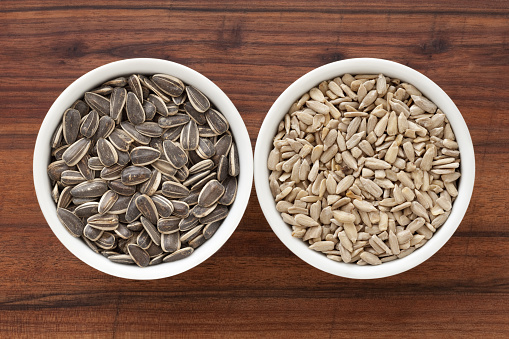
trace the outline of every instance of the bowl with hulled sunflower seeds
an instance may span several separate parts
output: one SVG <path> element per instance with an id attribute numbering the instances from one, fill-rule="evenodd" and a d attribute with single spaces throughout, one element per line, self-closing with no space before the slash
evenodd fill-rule
<path id="1" fill-rule="evenodd" d="M 176 275 L 194 267 L 213 255 L 227 240 L 238 225 L 247 205 L 252 185 L 252 152 L 247 130 L 239 113 L 223 91 L 203 75 L 183 65 L 160 59 L 127 59 L 104 65 L 82 76 L 65 89 L 48 111 L 40 129 L 35 146 L 33 165 L 35 189 L 41 209 L 51 229 L 68 250 L 84 262 L 101 271 L 118 277 L 134 279 L 156 279 Z"/>
<path id="2" fill-rule="evenodd" d="M 420 264 L 432 256 L 447 242 L 459 225 L 467 209 L 472 193 L 475 174 L 474 150 L 466 123 L 455 104 L 439 86 L 419 72 L 401 64 L 381 59 L 360 58 L 338 61 L 313 70 L 297 80 L 284 91 L 270 109 L 261 127 L 255 148 L 255 183 L 257 195 L 265 217 L 278 237 L 294 254 L 314 267 L 335 275 L 359 279 L 381 278 L 401 273 Z"/>

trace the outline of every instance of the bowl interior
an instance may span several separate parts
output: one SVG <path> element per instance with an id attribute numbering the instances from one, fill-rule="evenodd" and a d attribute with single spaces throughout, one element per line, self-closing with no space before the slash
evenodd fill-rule
<path id="1" fill-rule="evenodd" d="M 35 146 L 33 163 L 34 183 L 38 200 L 42 211 L 52 230 L 62 243 L 77 257 L 89 265 L 101 271 L 118 277 L 143 280 L 167 277 L 181 273 L 201 263 L 217 251 L 229 238 L 239 223 L 247 205 L 252 187 L 253 169 L 253 155 L 249 136 L 243 120 L 233 104 L 223 91 L 203 75 L 185 66 L 165 60 L 141 58 L 117 61 L 97 68 L 79 78 L 63 91 L 50 108 L 41 126 Z M 142 268 L 132 265 L 125 265 L 113 263 L 101 255 L 95 253 L 80 239 L 72 237 L 61 224 L 56 215 L 56 207 L 51 198 L 51 186 L 46 170 L 50 160 L 50 140 L 61 119 L 63 112 L 69 107 L 87 91 L 96 87 L 107 80 L 133 73 L 149 74 L 160 73 L 166 73 L 180 78 L 184 83 L 192 85 L 201 90 L 227 119 L 238 149 L 241 170 L 238 179 L 238 189 L 236 199 L 230 209 L 229 215 L 213 236 L 201 246 L 189 257 L 179 261 Z"/>
<path id="2" fill-rule="evenodd" d="M 472 141 L 466 124 L 457 107 L 444 91 L 426 76 L 404 65 L 387 60 L 366 58 L 344 60 L 328 64 L 311 71 L 297 80 L 286 89 L 275 102 L 269 111 L 263 123 L 258 136 L 255 151 L 255 185 L 258 199 L 267 220 L 275 233 L 284 244 L 301 259 L 313 266 L 326 272 L 343 277 L 362 279 L 380 278 L 400 273 L 418 265 L 426 260 L 439 250 L 454 233 L 465 213 L 471 197 L 475 175 L 475 162 Z M 460 168 L 462 176 L 458 189 L 458 196 L 455 201 L 450 216 L 446 222 L 425 245 L 406 257 L 377 266 L 362 266 L 337 262 L 328 259 L 322 254 L 307 248 L 307 244 L 300 239 L 291 236 L 291 228 L 282 219 L 276 209 L 268 181 L 269 171 L 267 167 L 268 156 L 273 146 L 272 141 L 280 121 L 288 111 L 291 105 L 312 87 L 318 85 L 321 81 L 328 80 L 346 73 L 355 74 L 377 74 L 382 73 L 393 78 L 398 78 L 415 86 L 427 97 L 435 103 L 446 115 L 451 124 L 460 148 L 461 163 Z"/>

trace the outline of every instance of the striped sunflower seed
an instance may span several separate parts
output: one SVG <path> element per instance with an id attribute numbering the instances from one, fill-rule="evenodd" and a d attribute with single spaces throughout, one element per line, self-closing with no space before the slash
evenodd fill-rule
<path id="1" fill-rule="evenodd" d="M 78 110 L 74 109 L 68 109 L 64 112 L 62 124 L 63 130 L 62 129 L 63 137 L 67 144 L 71 144 L 75 142 L 77 138 L 80 128 L 81 116 Z"/>
<path id="2" fill-rule="evenodd" d="M 139 143 L 143 145 L 147 145 L 150 143 L 151 139 L 150 137 L 144 135 L 139 132 L 138 131 L 135 125 L 128 121 L 123 121 L 119 124 L 122 129 L 131 140 Z"/>
<path id="3" fill-rule="evenodd" d="M 218 205 L 211 213 L 206 216 L 202 218 L 198 221 L 202 224 L 207 224 L 215 222 L 221 220 L 225 219 L 228 215 L 228 209 L 227 207 L 222 205 Z"/>
<path id="4" fill-rule="evenodd" d="M 104 214 L 108 212 L 116 202 L 118 199 L 118 194 L 111 190 L 109 190 L 102 196 L 99 202 L 98 210 L 99 214 Z"/>
<path id="5" fill-rule="evenodd" d="M 210 239 L 216 232 L 221 224 L 220 220 L 212 223 L 206 225 L 203 229 L 203 235 L 205 238 L 206 239 Z"/>
<path id="6" fill-rule="evenodd" d="M 135 201 L 136 206 L 143 216 L 147 219 L 153 224 L 156 224 L 158 219 L 158 213 L 155 205 L 151 198 L 147 195 L 143 194 L 140 194 Z"/>
<path id="7" fill-rule="evenodd" d="M 130 122 L 135 125 L 142 124 L 145 120 L 145 113 L 143 107 L 139 98 L 132 92 L 127 92 L 126 107 L 127 116 Z"/>
<path id="8" fill-rule="evenodd" d="M 122 111 L 124 108 L 126 103 L 127 97 L 127 92 L 125 88 L 121 87 L 115 87 L 112 92 L 110 99 L 110 117 L 117 122 L 119 122 L 121 118 Z"/>
<path id="9" fill-rule="evenodd" d="M 180 249 L 181 245 L 180 234 L 179 232 L 172 232 L 174 233 L 170 233 L 162 234 L 161 239 L 161 247 L 164 252 L 171 253 L 176 251 Z"/>
<path id="10" fill-rule="evenodd" d="M 135 244 L 130 244 L 127 246 L 128 252 L 134 262 L 137 265 L 141 267 L 147 267 L 150 261 L 150 257 L 148 253 L 143 249 L 139 246 Z"/>
<path id="11" fill-rule="evenodd" d="M 97 141 L 97 151 L 99 159 L 101 162 L 105 167 L 109 167 L 115 164 L 118 160 L 118 156 L 117 152 L 111 143 L 105 139 L 101 138 Z"/>
<path id="12" fill-rule="evenodd" d="M 184 84 L 180 79 L 164 74 L 147 75 L 132 74 L 107 81 L 86 93 L 66 110 L 50 141 L 51 159 L 47 171 L 52 183 L 51 197 L 56 203 L 58 216 L 71 234 L 82 239 L 90 249 L 115 263 L 124 264 L 153 265 L 185 258 L 214 234 L 228 214 L 228 206 L 235 200 L 239 170 L 239 157 L 226 117 L 212 106 L 208 98 L 197 88 Z M 442 137 L 444 119 L 436 119 L 431 123 L 435 129 L 432 135 L 450 148 L 448 154 L 454 166 L 456 146 L 453 135 L 449 131 Z M 432 174 L 449 174 L 455 167 L 441 162 L 433 165 Z M 432 210 L 436 212 L 449 210 L 448 195 Z M 313 99 L 325 103 L 326 87 L 315 91 Z M 295 141 L 285 155 L 298 151 L 304 146 Z M 455 196 L 451 177 L 445 177 L 448 192 Z M 413 241 L 413 245 L 419 246 L 427 235 L 419 234 Z M 407 125 L 417 130 L 422 138 L 421 124 Z M 399 159 L 393 163 L 398 169 L 403 165 Z M 312 123 L 316 124 L 323 120 L 311 117 Z M 325 142 L 330 149 L 332 135 Z M 360 155 L 352 147 L 352 153 L 356 158 Z M 297 195 L 298 191 L 288 195 L 289 199 Z M 425 183 L 432 185 L 433 177 Z"/>
<path id="13" fill-rule="evenodd" d="M 198 129 L 196 124 L 195 121 L 191 120 L 182 128 L 181 134 L 180 138 L 182 147 L 185 150 L 194 150 L 198 147 L 199 139 Z"/>
<path id="14" fill-rule="evenodd" d="M 167 263 L 168 262 L 172 262 L 183 259 L 190 256 L 193 252 L 195 250 L 191 247 L 187 247 L 178 250 L 164 257 L 163 262 Z"/>
<path id="15" fill-rule="evenodd" d="M 145 116 L 146 120 L 151 120 L 155 117 L 157 110 L 154 104 L 148 101 L 144 101 L 142 105 L 145 113 Z"/>
<path id="16" fill-rule="evenodd" d="M 167 197 L 174 199 L 177 199 L 182 198 L 186 196 L 190 193 L 188 188 L 185 186 L 177 182 L 167 181 L 162 183 L 162 194 Z"/>
<path id="17" fill-rule="evenodd" d="M 158 213 L 161 218 L 166 218 L 170 217 L 174 210 L 173 205 L 170 200 L 169 200 L 163 196 L 156 194 L 151 197 L 156 207 Z"/>
<path id="18" fill-rule="evenodd" d="M 103 249 L 110 250 L 108 249 L 113 249 L 116 245 L 116 239 L 114 235 L 108 232 L 103 232 L 103 233 L 99 239 L 95 242 L 96 245 Z"/>
<path id="19" fill-rule="evenodd" d="M 142 166 L 130 166 L 123 169 L 121 175 L 121 182 L 125 185 L 136 185 L 144 182 L 149 179 L 151 175 L 151 171 L 147 168 Z"/>
<path id="20" fill-rule="evenodd" d="M 85 102 L 94 110 L 98 112 L 101 116 L 104 116 L 109 115 L 110 111 L 110 102 L 108 99 L 101 95 L 94 93 L 90 92 L 86 92 L 84 95 Z"/>
<path id="21" fill-rule="evenodd" d="M 196 88 L 192 86 L 186 86 L 186 90 L 188 98 L 192 105 L 198 112 L 203 113 L 207 111 L 210 107 L 210 103 L 208 99 L 201 91 Z"/>
<path id="22" fill-rule="evenodd" d="M 62 156 L 62 158 L 68 166 L 75 166 L 87 153 L 91 145 L 91 140 L 83 138 L 73 143 L 70 147 L 68 147 Z"/>
<path id="23" fill-rule="evenodd" d="M 118 220 L 118 216 L 113 214 L 97 214 L 87 218 L 87 224 L 88 224 L 93 227 L 104 231 L 115 230 L 118 226 L 119 222 Z"/>
<path id="24" fill-rule="evenodd" d="M 171 165 L 177 169 L 183 167 L 187 163 L 188 159 L 187 155 L 179 144 L 169 140 L 163 141 L 164 154 Z"/>
<path id="25" fill-rule="evenodd" d="M 154 162 L 160 158 L 161 152 L 158 150 L 151 147 L 144 146 L 140 146 L 133 149 L 130 153 L 130 158 L 133 165 L 139 166 L 143 166 L 148 165 Z"/>
<path id="26" fill-rule="evenodd" d="M 154 74 L 151 79 L 154 84 L 162 91 L 172 97 L 176 97 L 180 96 L 183 92 L 185 88 L 185 86 L 181 80 L 175 77 L 169 75 L 163 74 Z"/>
<path id="27" fill-rule="evenodd" d="M 205 114 L 206 120 L 211 129 L 218 135 L 224 134 L 229 128 L 229 125 L 227 119 L 219 112 L 213 109 L 208 109 Z"/>
<path id="28" fill-rule="evenodd" d="M 203 159 L 208 159 L 215 155 L 216 151 L 214 144 L 208 139 L 202 138 L 199 139 L 198 147 L 196 148 L 196 152 L 199 157 Z"/>
<path id="29" fill-rule="evenodd" d="M 198 205 L 205 207 L 209 207 L 216 203 L 223 195 L 225 191 L 224 187 L 219 181 L 215 180 L 211 180 L 202 189 L 198 199 Z"/>
<path id="30" fill-rule="evenodd" d="M 60 221 L 73 237 L 79 237 L 83 235 L 84 225 L 80 218 L 79 218 L 73 213 L 63 208 L 57 208 L 57 216 Z"/>
<path id="31" fill-rule="evenodd" d="M 84 227 L 83 231 L 83 235 L 88 239 L 92 241 L 97 241 L 102 235 L 104 231 L 93 227 L 88 224 Z"/>
<path id="32" fill-rule="evenodd" d="M 70 190 L 70 194 L 74 197 L 79 198 L 90 198 L 101 197 L 108 189 L 106 182 L 99 180 L 95 180 L 91 181 L 86 181 L 75 186 Z"/>
<path id="33" fill-rule="evenodd" d="M 135 126 L 136 130 L 141 134 L 148 137 L 155 138 L 162 136 L 163 130 L 157 123 L 153 122 L 144 122 Z"/>
<path id="34" fill-rule="evenodd" d="M 143 216 L 140 219 L 142 225 L 145 230 L 149 235 L 152 240 L 152 243 L 157 245 L 160 246 L 161 244 L 161 235 L 158 231 L 156 227 L 153 223 Z"/>
<path id="35" fill-rule="evenodd" d="M 127 80 L 130 90 L 134 93 L 140 102 L 143 103 L 143 92 L 140 80 L 138 76 L 134 74 L 130 76 Z"/>

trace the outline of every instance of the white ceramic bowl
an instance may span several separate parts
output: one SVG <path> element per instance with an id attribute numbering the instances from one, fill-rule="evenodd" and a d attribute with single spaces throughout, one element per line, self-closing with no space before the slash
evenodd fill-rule
<path id="1" fill-rule="evenodd" d="M 420 264 L 432 256 L 448 241 L 459 225 L 468 207 L 474 185 L 475 171 L 475 163 L 473 146 L 467 126 L 461 114 L 451 99 L 441 88 L 428 78 L 419 72 L 401 64 L 381 59 L 359 58 L 344 60 L 328 64 L 313 70 L 297 80 L 284 91 L 271 107 L 260 129 L 255 148 L 255 186 L 258 199 L 264 214 L 272 229 L 283 243 L 296 255 L 309 264 L 328 273 L 348 278 L 363 279 L 381 278 L 401 273 Z M 445 113 L 453 128 L 459 147 L 461 155 L 461 177 L 458 189 L 458 196 L 454 203 L 450 216 L 446 222 L 425 245 L 406 257 L 382 264 L 378 266 L 362 266 L 337 262 L 328 259 L 322 254 L 309 249 L 302 240 L 291 236 L 291 228 L 282 219 L 276 209 L 274 201 L 269 188 L 267 163 L 268 155 L 272 148 L 272 142 L 277 130 L 278 125 L 293 103 L 312 87 L 324 80 L 328 80 L 346 73 L 355 74 L 377 74 L 382 73 L 390 77 L 398 78 L 416 86 L 422 93 L 436 104 Z"/>
<path id="2" fill-rule="evenodd" d="M 87 264 L 105 273 L 118 277 L 143 280 L 156 279 L 172 276 L 193 268 L 214 254 L 230 237 L 240 222 L 248 202 L 252 188 L 253 168 L 253 157 L 250 139 L 244 123 L 238 111 L 224 92 L 209 79 L 197 72 L 185 66 L 165 60 L 145 58 L 123 60 L 110 63 L 95 69 L 82 76 L 65 89 L 52 105 L 41 126 L 35 146 L 33 162 L 34 185 L 40 206 L 46 220 L 54 233 L 70 252 Z M 238 178 L 238 190 L 236 199 L 230 210 L 229 214 L 215 234 L 190 256 L 182 260 L 143 268 L 133 265 L 116 264 L 99 254 L 94 253 L 82 240 L 72 237 L 57 218 L 55 205 L 52 200 L 50 182 L 46 170 L 50 160 L 50 140 L 54 131 L 62 118 L 63 112 L 77 100 L 82 97 L 85 91 L 95 88 L 107 80 L 134 73 L 148 74 L 161 73 L 166 73 L 177 77 L 187 84 L 192 85 L 200 89 L 225 116 L 228 120 L 239 152 L 240 164 L 240 174 Z"/>

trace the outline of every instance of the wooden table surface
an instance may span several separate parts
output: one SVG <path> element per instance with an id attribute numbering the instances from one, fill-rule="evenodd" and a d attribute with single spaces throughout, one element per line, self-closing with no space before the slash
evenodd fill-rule
<path id="1" fill-rule="evenodd" d="M 509 337 L 509 203 L 509 112 L 509 1 L 438 0 L 386 2 L 370 0 L 361 3 L 342 1 L 179 1 L 0 1 L 0 183 L 3 190 L 0 199 L 0 336 L 123 337 L 127 336 L 292 338 L 297 337 Z M 445 247 L 423 264 L 403 274 L 379 280 L 361 281 L 345 279 L 321 272 L 298 259 L 276 237 L 263 216 L 253 189 L 248 208 L 236 232 L 216 254 L 199 266 L 180 275 L 156 281 L 130 281 L 105 275 L 78 260 L 57 240 L 44 219 L 36 199 L 32 179 L 32 155 L 36 136 L 45 114 L 58 95 L 79 76 L 105 63 L 132 57 L 160 58 L 182 63 L 204 74 L 224 90 L 240 111 L 250 133 L 253 150 L 259 128 L 269 108 L 282 91 L 303 74 L 328 62 L 355 57 L 378 57 L 397 61 L 424 73 L 445 90 L 460 109 L 470 130 L 476 153 L 476 181 L 472 201 L 460 227 Z"/>

